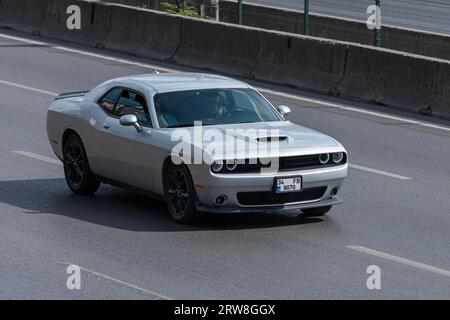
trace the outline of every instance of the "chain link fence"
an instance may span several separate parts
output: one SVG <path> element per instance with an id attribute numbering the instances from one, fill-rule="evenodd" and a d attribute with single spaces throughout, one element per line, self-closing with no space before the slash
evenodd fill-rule
<path id="1" fill-rule="evenodd" d="M 381 20 L 383 24 L 437 33 L 450 34 L 450 0 L 379 0 L 381 7 Z M 366 22 L 370 15 L 368 11 L 369 7 L 376 4 L 376 0 L 241 0 L 231 0 L 236 3 L 236 23 L 246 24 L 245 20 L 255 14 L 255 12 L 245 12 L 240 4 L 254 4 L 273 7 L 279 9 L 288 9 L 305 12 L 305 4 L 309 4 L 309 13 L 327 15 Z M 220 15 L 219 1 L 230 2 L 229 0 L 108 0 L 101 0 L 107 2 L 112 2 L 158 10 L 167 11 L 190 15 L 219 19 Z M 281 19 L 279 12 L 273 11 L 274 16 L 268 19 Z M 278 23 L 291 24 L 290 19 Z"/>
<path id="2" fill-rule="evenodd" d="M 430 32 L 439 33 L 450 34 L 450 0 L 380 0 L 382 10 L 382 24 L 414 29 Z M 375 0 L 309 0 L 309 9 L 311 14 L 324 14 L 339 17 L 353 19 L 360 21 L 365 21 L 369 16 L 367 12 L 368 7 L 375 4 Z M 295 10 L 304 10 L 304 0 L 242 0 L 246 3 L 265 5 Z"/>

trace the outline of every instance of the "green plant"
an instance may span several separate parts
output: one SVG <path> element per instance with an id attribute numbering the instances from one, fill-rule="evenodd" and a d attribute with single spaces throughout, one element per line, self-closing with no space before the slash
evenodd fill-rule
<path id="1" fill-rule="evenodd" d="M 183 3 L 185 2 L 182 3 L 178 6 L 175 4 L 170 3 L 166 2 L 162 2 L 164 3 L 161 3 L 162 8 L 165 12 L 173 14 L 178 14 L 186 16 L 199 18 L 203 18 L 194 7 L 188 6 Z"/>

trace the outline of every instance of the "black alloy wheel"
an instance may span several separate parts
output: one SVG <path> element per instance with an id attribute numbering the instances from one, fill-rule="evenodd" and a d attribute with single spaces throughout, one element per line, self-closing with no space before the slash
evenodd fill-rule
<path id="1" fill-rule="evenodd" d="M 171 216 L 176 222 L 183 223 L 191 223 L 197 215 L 195 211 L 195 193 L 193 183 L 188 168 L 184 165 L 172 165 L 168 169 L 165 175 L 164 184 L 166 200 L 169 212 Z"/>
<path id="2" fill-rule="evenodd" d="M 67 184 L 74 193 L 81 194 L 91 194 L 97 191 L 100 184 L 99 182 L 92 173 L 90 169 L 87 157 L 82 141 L 76 134 L 73 134 L 67 138 L 64 144 L 63 150 L 64 162 L 64 171 Z"/>

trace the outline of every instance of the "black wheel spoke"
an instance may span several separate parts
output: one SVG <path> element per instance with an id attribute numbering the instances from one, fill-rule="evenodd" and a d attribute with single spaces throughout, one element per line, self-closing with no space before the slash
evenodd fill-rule
<path id="1" fill-rule="evenodd" d="M 180 185 L 180 173 L 178 170 L 174 172 L 174 179 L 177 186 L 178 188 Z"/>
<path id="2" fill-rule="evenodd" d="M 66 153 L 66 157 L 68 162 L 73 163 L 75 160 L 71 152 L 67 152 L 69 153 Z"/>
<path id="3" fill-rule="evenodd" d="M 69 168 L 68 171 L 68 180 L 71 180 L 69 181 L 73 180 L 73 168 Z"/>
<path id="4" fill-rule="evenodd" d="M 177 206 L 178 210 L 177 210 L 180 214 L 183 213 L 184 206 L 183 205 L 181 198 L 178 197 L 177 200 Z"/>
<path id="5" fill-rule="evenodd" d="M 83 173 L 80 167 L 76 167 L 74 168 L 78 178 L 80 178 L 80 180 L 81 180 Z"/>
<path id="6" fill-rule="evenodd" d="M 181 216 L 185 214 L 188 208 L 189 199 L 190 195 L 189 190 L 187 177 L 185 173 L 182 169 L 176 168 L 172 168 L 174 169 L 169 171 L 166 182 L 166 193 L 169 204 L 173 211 L 173 214 L 177 216 Z"/>
<path id="7" fill-rule="evenodd" d="M 171 171 L 170 175 L 170 179 L 173 185 L 174 186 L 176 187 L 177 186 L 176 179 L 173 171 L 172 173 Z"/>
<path id="8" fill-rule="evenodd" d="M 66 167 L 67 172 L 67 176 L 69 183 L 76 187 L 80 185 L 83 180 L 84 172 L 83 157 L 83 153 L 81 147 L 78 142 L 74 140 L 74 141 L 69 142 L 68 148 L 66 150 L 64 163 Z"/>

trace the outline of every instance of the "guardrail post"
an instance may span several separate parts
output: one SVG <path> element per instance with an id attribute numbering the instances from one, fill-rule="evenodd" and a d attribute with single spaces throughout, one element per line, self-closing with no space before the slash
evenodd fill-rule
<path id="1" fill-rule="evenodd" d="M 239 25 L 242 25 L 243 23 L 243 2 L 242 0 L 238 0 L 238 21 Z"/>
<path id="2" fill-rule="evenodd" d="M 220 0 L 215 0 L 216 11 L 215 14 L 216 21 L 220 21 Z"/>
<path id="3" fill-rule="evenodd" d="M 183 2 L 183 0 L 175 0 L 175 3 L 178 8 L 179 9 L 180 9 Z"/>
<path id="4" fill-rule="evenodd" d="M 309 0 L 305 0 L 304 3 L 304 34 L 306 35 L 310 35 L 309 20 Z"/>
<path id="5" fill-rule="evenodd" d="M 381 0 L 375 0 L 376 8 L 376 14 L 375 33 L 375 46 L 377 47 L 381 47 L 382 45 L 381 23 Z"/>

